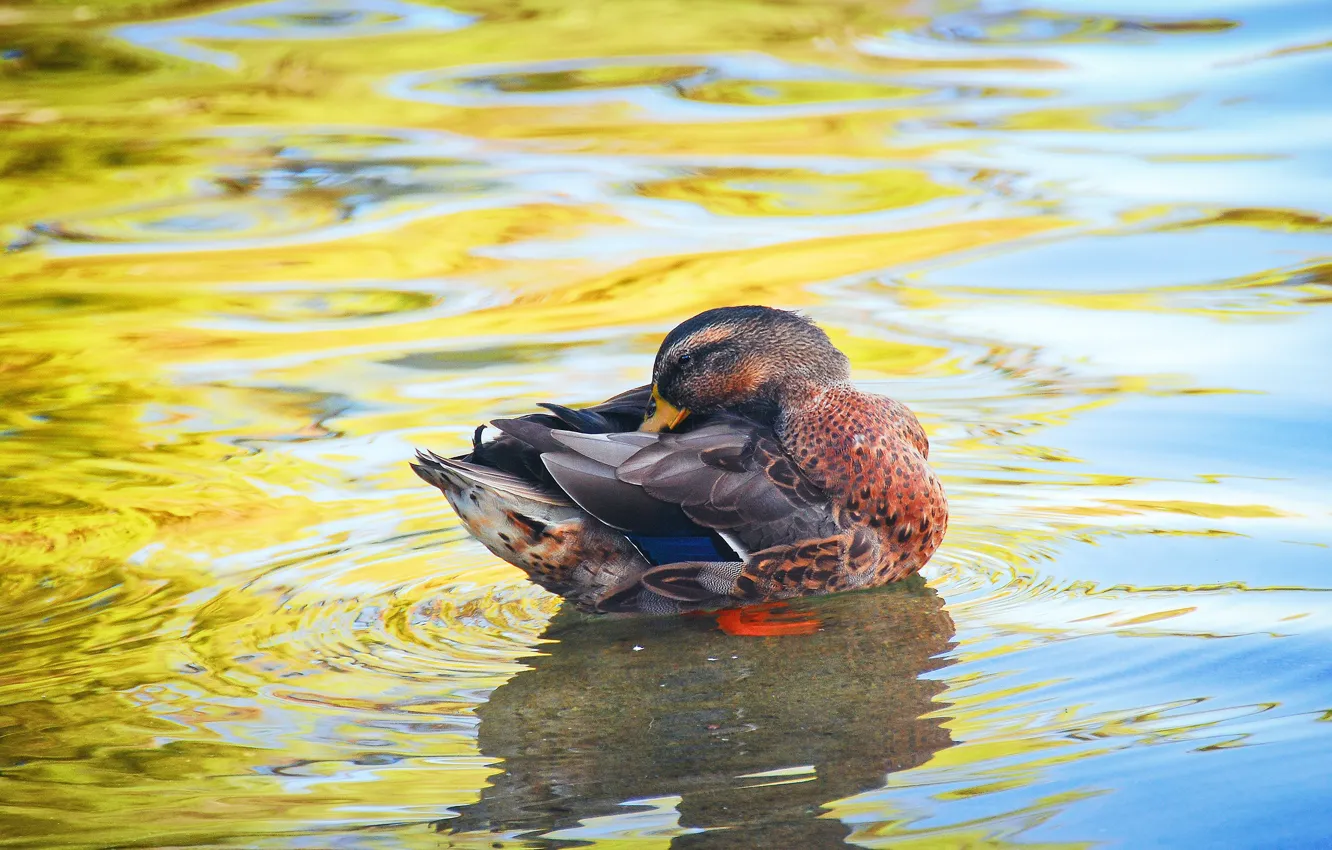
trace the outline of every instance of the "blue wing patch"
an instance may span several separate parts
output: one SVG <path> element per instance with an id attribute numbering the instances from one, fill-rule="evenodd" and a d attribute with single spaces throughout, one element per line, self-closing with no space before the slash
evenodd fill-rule
<path id="1" fill-rule="evenodd" d="M 731 562 L 744 560 L 717 535 L 666 537 L 628 535 L 630 540 L 654 566 L 673 563 L 693 561 L 712 562 L 720 561 Z"/>

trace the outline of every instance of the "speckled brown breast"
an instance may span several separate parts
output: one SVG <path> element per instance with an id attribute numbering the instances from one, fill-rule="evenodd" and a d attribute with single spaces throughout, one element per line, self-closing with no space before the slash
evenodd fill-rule
<path id="1" fill-rule="evenodd" d="M 870 585 L 899 580 L 919 570 L 940 546 L 947 527 L 948 509 L 943 487 L 928 463 L 928 442 L 923 428 L 909 409 L 894 400 L 841 386 L 813 396 L 788 412 L 778 424 L 778 434 L 787 452 L 796 460 L 803 472 L 831 498 L 839 525 L 848 530 L 866 529 L 877 544 L 863 548 L 855 563 L 847 564 L 852 585 Z"/>

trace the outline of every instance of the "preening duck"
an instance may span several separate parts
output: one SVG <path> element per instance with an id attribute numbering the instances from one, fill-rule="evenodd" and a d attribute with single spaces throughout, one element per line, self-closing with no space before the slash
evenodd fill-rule
<path id="1" fill-rule="evenodd" d="M 800 315 L 767 307 L 751 306 L 709 309 L 677 326 L 663 341 L 653 366 L 653 382 L 583 410 L 543 403 L 546 412 L 492 422 L 499 436 L 483 441 L 484 426 L 476 429 L 471 452 L 451 459 L 419 451 L 414 471 L 445 494 L 466 529 L 494 554 L 521 569 L 536 583 L 588 611 L 662 613 L 723 607 L 886 584 L 915 574 L 937 550 L 947 529 L 948 509 L 942 486 L 929 465 L 927 436 L 915 416 L 900 402 L 852 387 L 848 360 L 819 327 Z"/>

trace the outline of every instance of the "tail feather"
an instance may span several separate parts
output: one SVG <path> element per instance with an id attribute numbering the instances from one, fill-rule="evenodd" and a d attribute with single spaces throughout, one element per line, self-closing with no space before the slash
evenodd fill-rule
<path id="1" fill-rule="evenodd" d="M 476 486 L 552 506 L 571 506 L 575 503 L 561 492 L 524 479 L 506 472 L 455 458 L 444 458 L 432 452 L 417 450 L 415 462 L 410 464 L 418 476 L 447 494 L 469 486 Z"/>
<path id="2" fill-rule="evenodd" d="M 580 462 L 596 465 L 582 453 L 618 457 L 636 452 L 656 436 L 635 433 L 649 401 L 650 386 L 633 389 L 594 407 L 578 410 L 556 405 L 543 405 L 547 411 L 491 423 L 500 433 L 492 440 L 484 440 L 484 427 L 476 429 L 469 454 L 448 458 L 420 450 L 410 465 L 417 476 L 444 493 L 464 527 L 492 553 L 525 571 L 533 582 L 576 603 L 581 609 L 670 613 L 683 609 L 681 603 L 640 586 L 639 577 L 653 565 L 626 535 L 589 514 L 564 492 L 542 458 L 556 454 Z M 579 450 L 571 450 L 564 440 L 578 440 L 568 432 L 614 435 L 600 440 L 583 440 Z M 613 465 L 597 469 L 614 484 Z"/>
<path id="3" fill-rule="evenodd" d="M 421 450 L 411 466 L 422 479 L 444 492 L 463 526 L 492 553 L 526 572 L 531 580 L 550 591 L 566 597 L 585 610 L 592 610 L 609 589 L 635 585 L 638 576 L 650 565 L 627 537 L 591 517 L 560 491 L 504 471 L 457 458 L 446 458 Z"/>

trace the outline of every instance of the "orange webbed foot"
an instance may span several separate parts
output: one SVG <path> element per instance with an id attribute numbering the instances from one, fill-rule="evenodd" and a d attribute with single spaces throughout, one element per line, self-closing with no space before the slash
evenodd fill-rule
<path id="1" fill-rule="evenodd" d="M 716 612 L 715 616 L 720 629 L 728 635 L 760 637 L 802 635 L 808 635 L 820 631 L 823 625 L 819 619 L 806 613 L 791 611 L 788 604 L 783 602 L 770 602 Z"/>

